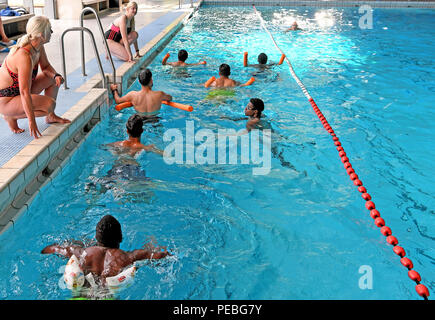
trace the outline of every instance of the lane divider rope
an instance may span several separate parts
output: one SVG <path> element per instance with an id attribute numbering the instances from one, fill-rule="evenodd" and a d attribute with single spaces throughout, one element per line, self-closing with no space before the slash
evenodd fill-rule
<path id="1" fill-rule="evenodd" d="M 413 270 L 413 264 L 411 260 L 405 256 L 406 254 L 404 249 L 398 245 L 398 239 L 392 235 L 391 229 L 385 225 L 385 221 L 384 221 L 372 200 L 371 196 L 363 185 L 351 164 L 342 145 L 334 131 L 316 104 L 314 100 L 310 95 L 304 85 L 295 73 L 291 63 L 286 55 L 285 59 L 290 68 L 290 72 L 292 76 L 302 90 L 325 129 L 331 135 L 344 167 L 355 186 L 357 186 L 362 198 L 366 201 L 365 205 L 366 209 L 370 211 L 370 215 L 374 220 L 375 225 L 380 228 L 380 232 L 386 237 L 386 242 L 393 246 L 393 252 L 401 258 L 400 262 L 404 267 L 408 269 L 408 277 L 416 283 L 416 287 L 415 287 L 417 294 L 427 300 L 430 294 L 426 286 L 420 283 L 421 281 L 421 277 L 417 271 Z M 253 4 L 253 9 L 258 17 L 263 28 L 269 35 L 276 48 L 280 51 L 282 55 L 285 55 L 276 43 L 274 38 L 267 28 L 261 16 Z"/>

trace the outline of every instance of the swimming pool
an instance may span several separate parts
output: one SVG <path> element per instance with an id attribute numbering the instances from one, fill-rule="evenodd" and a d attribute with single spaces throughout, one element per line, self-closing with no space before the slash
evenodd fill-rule
<path id="1" fill-rule="evenodd" d="M 138 271 L 134 285 L 119 293 L 120 299 L 418 299 L 412 282 L 364 207 L 364 202 L 348 177 L 330 139 L 284 65 L 258 75 L 253 86 L 235 89 L 235 96 L 222 99 L 207 99 L 208 90 L 199 85 L 216 73 L 222 61 L 231 64 L 233 78 L 245 83 L 256 70 L 242 67 L 243 51 L 248 51 L 251 64 L 260 52 L 266 52 L 273 62 L 280 58 L 251 8 L 202 7 L 150 66 L 154 76 L 154 90 L 163 90 L 173 95 L 175 101 L 194 105 L 195 111 L 189 113 L 163 106 L 158 121 L 145 124 L 142 141 L 164 149 L 163 135 L 170 128 L 180 128 L 184 133 L 187 121 L 193 121 L 195 129 L 245 128 L 245 121 L 232 120 L 243 116 L 243 109 L 251 97 L 261 97 L 265 103 L 266 122 L 273 131 L 271 172 L 266 175 L 252 175 L 253 165 L 230 164 L 220 165 L 179 164 L 168 165 L 156 154 L 142 154 L 136 158 L 137 171 L 110 175 L 124 160 L 114 156 L 102 145 L 125 138 L 125 123 L 132 111 L 112 112 L 92 132 L 58 176 L 38 194 L 26 214 L 0 237 L 0 299 L 67 299 L 72 294 L 60 285 L 65 260 L 39 253 L 48 244 L 70 239 L 89 240 L 95 236 L 95 225 L 104 214 L 112 214 L 122 223 L 124 238 L 120 248 L 131 251 L 150 239 L 173 250 L 174 256 L 162 261 L 144 264 Z M 292 61 L 295 70 L 340 138 L 353 165 L 376 202 L 377 207 L 429 288 L 433 292 L 433 216 L 434 198 L 430 189 L 434 170 L 433 123 L 434 111 L 430 108 L 435 88 L 433 63 L 435 19 L 433 10 L 375 9 L 373 29 L 363 30 L 358 27 L 358 8 L 258 8 L 280 46 Z M 176 70 L 160 65 L 166 51 L 174 58 L 181 47 L 189 51 L 188 63 L 206 59 L 208 65 Z M 369 266 L 373 272 L 373 290 L 359 288 L 360 266 Z M 291 24 L 295 15 L 305 32 L 283 33 L 284 26 Z M 139 89 L 136 81 L 131 89 Z"/>

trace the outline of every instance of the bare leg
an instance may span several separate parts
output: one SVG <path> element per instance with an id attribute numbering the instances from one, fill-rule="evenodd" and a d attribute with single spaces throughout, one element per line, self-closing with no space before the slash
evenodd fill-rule
<path id="1" fill-rule="evenodd" d="M 44 96 L 51 98 L 55 101 L 57 96 L 59 88 L 56 85 L 54 80 L 46 76 L 42 73 L 39 73 L 35 79 L 32 83 L 31 94 L 39 94 L 44 90 Z M 58 116 L 54 113 L 54 108 L 53 106 L 53 110 L 47 115 L 46 120 L 47 123 L 70 123 L 71 121 L 67 119 L 62 118 Z M 54 106 L 56 105 L 54 101 Z"/>
<path id="2" fill-rule="evenodd" d="M 124 61 L 128 61 L 129 57 L 124 45 L 123 39 L 121 39 L 119 43 L 110 39 L 107 39 L 108 46 L 111 53 L 120 59 Z M 134 41 L 136 41 L 138 36 L 137 32 L 133 31 L 128 34 L 127 40 L 130 46 Z"/>
<path id="3" fill-rule="evenodd" d="M 6 34 L 5 34 L 2 21 L 0 17 L 0 33 L 1 41 L 6 42 L 6 43 L 10 41 Z"/>
<path id="4" fill-rule="evenodd" d="M 5 120 L 8 124 L 12 132 L 17 133 L 21 133 L 26 130 L 19 128 L 17 121 L 19 119 L 28 118 L 22 106 L 21 96 L 16 96 L 14 97 L 4 97 L 0 98 L 0 112 L 3 116 Z M 55 105 L 55 101 L 50 97 L 33 94 L 31 96 L 35 117 L 47 116 L 53 112 Z"/>

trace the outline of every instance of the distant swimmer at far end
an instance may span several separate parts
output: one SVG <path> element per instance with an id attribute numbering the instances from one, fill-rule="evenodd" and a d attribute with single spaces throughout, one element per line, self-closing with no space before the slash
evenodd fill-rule
<path id="1" fill-rule="evenodd" d="M 167 61 L 170 56 L 170 55 L 168 52 L 165 56 L 162 61 L 162 65 L 169 65 L 175 67 L 193 66 L 198 65 L 205 65 L 206 63 L 206 61 L 201 61 L 197 63 L 186 63 L 185 61 L 187 60 L 188 56 L 188 54 L 186 50 L 182 49 L 178 51 L 178 61 L 174 62 L 167 62 Z"/>
<path id="2" fill-rule="evenodd" d="M 116 103 L 119 104 L 126 102 L 131 102 L 135 110 L 143 115 L 155 113 L 161 109 L 162 101 L 172 101 L 172 96 L 162 91 L 152 91 L 153 81 L 152 74 L 151 70 L 147 68 L 140 73 L 138 77 L 139 82 L 141 85 L 141 91 L 130 91 L 125 95 L 121 97 L 119 95 L 116 84 L 111 84 L 111 89 Z M 117 110 L 118 111 L 122 110 L 119 107 Z"/>
<path id="3" fill-rule="evenodd" d="M 295 20 L 289 29 L 288 27 L 287 31 L 286 29 L 285 32 L 292 31 L 298 31 L 303 29 L 299 28 L 298 24 Z"/>

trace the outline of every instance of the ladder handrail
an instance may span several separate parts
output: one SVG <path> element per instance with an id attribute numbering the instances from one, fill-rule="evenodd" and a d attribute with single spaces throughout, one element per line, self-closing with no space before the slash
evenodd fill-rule
<path id="1" fill-rule="evenodd" d="M 103 40 L 105 47 L 108 58 L 109 57 L 112 68 L 113 74 L 113 81 L 115 84 L 116 80 L 116 71 L 112 57 L 104 34 L 104 30 L 102 26 L 101 21 L 97 13 L 93 8 L 89 7 L 85 7 L 81 12 L 80 21 L 80 27 L 85 27 L 83 26 L 84 22 L 84 14 L 89 11 L 95 15 Z M 84 42 L 83 31 L 81 31 L 80 36 L 81 50 L 82 72 L 83 75 L 86 76 L 85 65 Z"/>
<path id="2" fill-rule="evenodd" d="M 102 77 L 103 84 L 103 88 L 106 88 L 107 84 L 105 75 L 98 52 L 98 50 L 96 44 L 95 39 L 91 30 L 85 27 L 74 27 L 67 29 L 62 33 L 61 40 L 61 51 L 63 74 L 64 81 L 64 85 L 65 89 L 68 89 L 67 84 L 67 77 L 65 59 L 64 38 L 67 33 L 71 31 L 80 31 L 82 34 L 85 30 L 90 36 L 93 44 L 94 50 Z"/>

